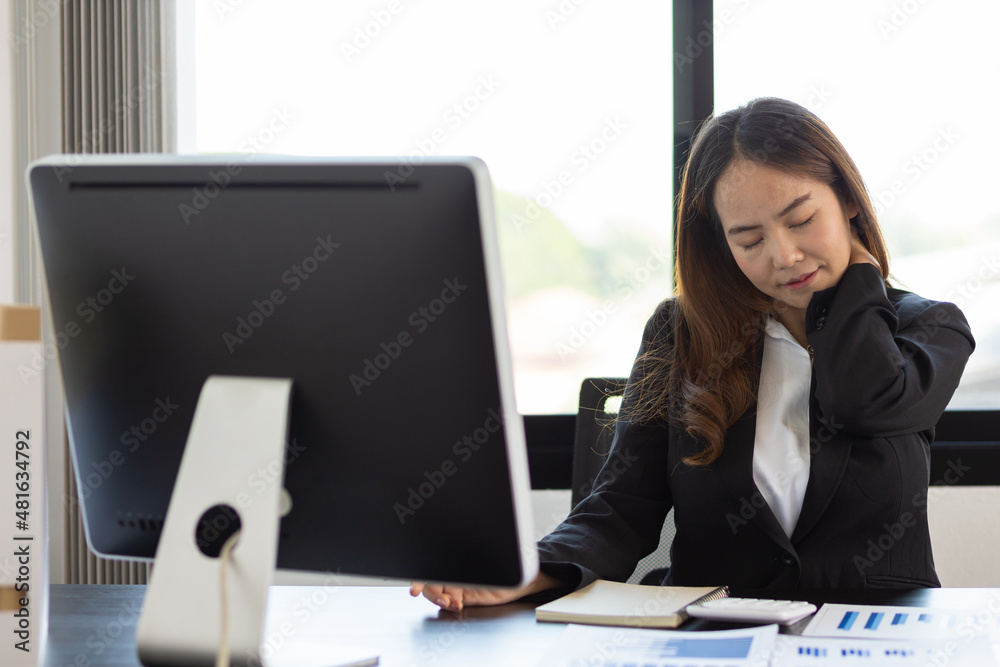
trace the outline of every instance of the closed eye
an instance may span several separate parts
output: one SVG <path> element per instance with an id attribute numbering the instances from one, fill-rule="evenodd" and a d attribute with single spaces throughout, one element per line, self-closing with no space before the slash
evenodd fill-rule
<path id="1" fill-rule="evenodd" d="M 791 226 L 792 229 L 795 229 L 804 227 L 813 221 L 815 213 L 806 220 L 801 223 Z"/>
<path id="2" fill-rule="evenodd" d="M 750 244 L 742 244 L 741 246 L 745 252 L 749 252 L 760 245 L 763 241 L 763 237 Z M 815 215 L 815 213 L 804 221 L 795 225 L 791 225 L 789 229 L 798 229 L 803 228 L 813 222 Z"/>

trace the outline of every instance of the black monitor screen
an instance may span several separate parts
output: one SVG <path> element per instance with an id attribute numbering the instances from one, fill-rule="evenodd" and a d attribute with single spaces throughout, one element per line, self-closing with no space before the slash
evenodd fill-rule
<path id="1" fill-rule="evenodd" d="M 528 487 L 522 428 L 514 406 L 504 330 L 488 177 L 483 164 L 473 159 L 432 161 L 422 165 L 358 160 L 251 162 L 157 156 L 88 158 L 62 156 L 33 165 L 29 179 L 67 405 L 68 428 L 88 540 L 96 554 L 152 559 L 201 387 L 209 375 L 288 377 L 294 381 L 284 483 L 294 504 L 280 526 L 278 567 L 410 579 L 514 585 L 523 579 L 531 551 L 523 511 Z M 278 465 L 246 478 L 245 500 L 282 475 Z"/>

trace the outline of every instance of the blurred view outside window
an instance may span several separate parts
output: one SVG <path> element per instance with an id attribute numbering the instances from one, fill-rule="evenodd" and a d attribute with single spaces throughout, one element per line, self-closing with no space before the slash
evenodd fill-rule
<path id="1" fill-rule="evenodd" d="M 519 411 L 526 414 L 576 412 L 580 381 L 588 375 L 627 375 L 646 319 L 671 290 L 672 91 L 671 3 L 657 0 L 582 3 L 577 0 L 507 0 L 490 4 L 465 0 L 423 0 L 242 2 L 221 0 L 195 3 L 194 87 L 196 114 L 193 147 L 199 153 L 289 154 L 322 156 L 403 155 L 418 163 L 426 155 L 476 155 L 486 161 L 494 182 Z"/>
<path id="2" fill-rule="evenodd" d="M 757 96 L 781 96 L 807 106 L 827 123 L 845 145 L 865 179 L 889 245 L 893 283 L 927 297 L 956 302 L 969 319 L 978 344 L 950 408 L 1000 408 L 1000 198 L 996 197 L 1000 143 L 996 117 L 1000 102 L 1000 46 L 995 33 L 1000 20 L 1000 3 L 975 0 L 932 2 L 913 0 L 842 0 L 831 2 L 717 0 L 714 5 L 715 106 L 719 110 L 731 109 Z"/>

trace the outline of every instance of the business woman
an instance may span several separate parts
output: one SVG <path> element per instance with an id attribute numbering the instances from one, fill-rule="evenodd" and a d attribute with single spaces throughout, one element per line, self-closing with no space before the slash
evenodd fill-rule
<path id="1" fill-rule="evenodd" d="M 522 590 L 490 590 L 415 584 L 411 590 L 447 609 L 505 602 L 548 589 L 572 590 L 599 578 L 624 581 L 641 558 L 656 548 L 665 514 L 674 507 L 676 528 L 671 567 L 663 584 L 791 588 L 938 587 L 926 517 L 930 446 L 936 423 L 956 388 L 974 343 L 966 318 L 954 304 L 932 301 L 890 286 L 887 252 L 867 191 L 855 164 L 827 126 L 806 108 L 784 100 L 767 97 L 709 119 L 696 134 L 683 175 L 678 214 L 675 295 L 662 303 L 648 322 L 626 392 L 609 459 L 633 463 L 600 473 L 601 484 L 539 546 L 542 574 Z"/>

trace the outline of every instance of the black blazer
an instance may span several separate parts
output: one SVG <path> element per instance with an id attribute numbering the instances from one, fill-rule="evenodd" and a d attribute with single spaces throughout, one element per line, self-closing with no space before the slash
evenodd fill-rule
<path id="1" fill-rule="evenodd" d="M 791 538 L 786 535 L 754 483 L 752 473 L 756 405 L 729 429 L 721 457 L 708 467 L 687 467 L 681 460 L 704 448 L 681 428 L 665 424 L 640 424 L 619 420 L 613 447 L 593 493 L 574 508 L 569 517 L 539 544 L 542 570 L 576 588 L 596 579 L 626 580 L 639 560 L 657 547 L 661 526 L 670 507 L 675 509 L 676 535 L 672 548 L 672 565 L 664 585 L 725 585 L 755 588 L 915 587 L 940 585 L 934 566 L 926 516 L 929 473 L 929 447 L 936 423 L 955 390 L 974 343 L 968 323 L 955 304 L 931 301 L 901 290 L 887 289 L 877 268 L 869 264 L 851 265 L 838 285 L 814 294 L 807 312 L 807 338 L 814 352 L 810 406 L 810 474 L 801 513 Z M 656 337 L 668 335 L 671 300 L 667 300 L 646 325 L 640 355 Z"/>

